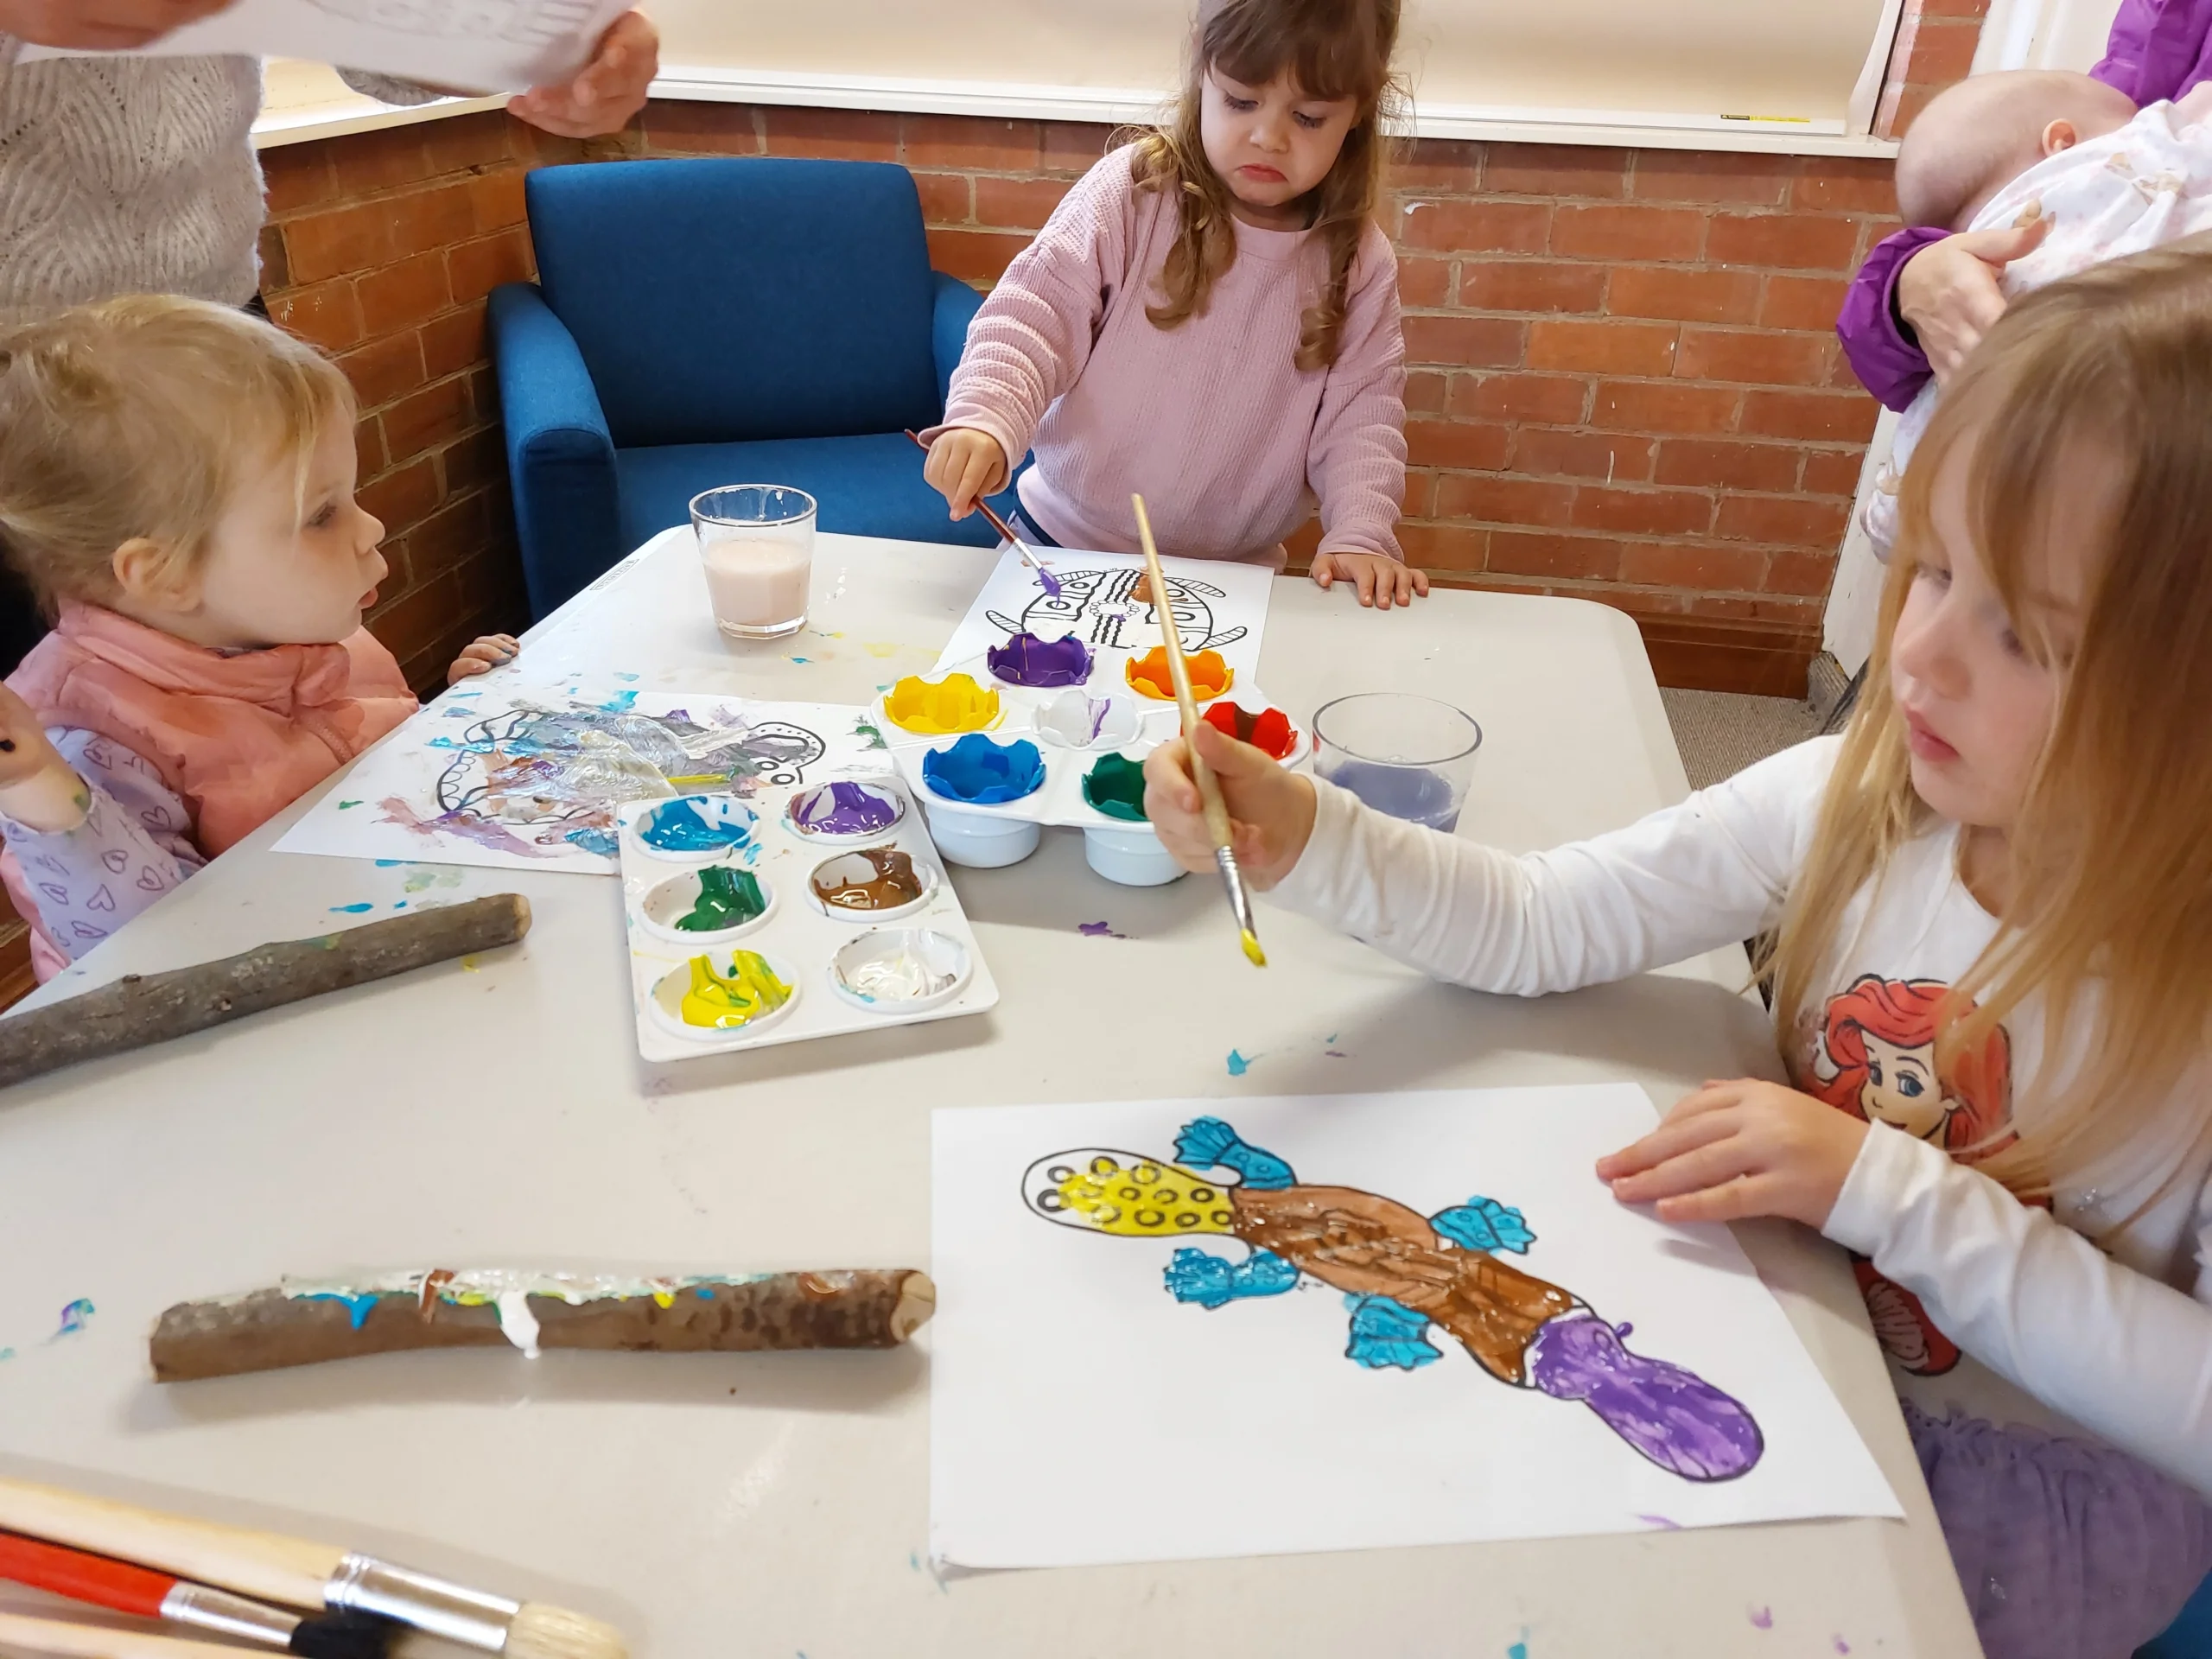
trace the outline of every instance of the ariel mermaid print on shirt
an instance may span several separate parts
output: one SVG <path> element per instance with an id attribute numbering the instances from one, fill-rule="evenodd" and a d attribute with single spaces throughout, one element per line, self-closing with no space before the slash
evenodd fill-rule
<path id="1" fill-rule="evenodd" d="M 1937 1058 L 1938 1010 L 1943 1008 L 1950 987 L 1936 980 L 1891 980 L 1869 973 L 1827 1001 L 1805 1085 L 1808 1093 L 1870 1122 L 1881 1123 L 1937 1146 L 1966 1162 L 1986 1158 L 2011 1141 L 2010 1039 L 2000 1026 L 1978 1050 Z M 1882 1276 L 1866 1259 L 1854 1256 L 1853 1264 L 1877 1333 L 1887 1352 L 1908 1371 L 1938 1376 L 1956 1366 L 1961 1351 L 1931 1323 L 1916 1295 Z M 1956 1005 L 1961 1015 L 1974 1006 L 1967 1001 Z"/>

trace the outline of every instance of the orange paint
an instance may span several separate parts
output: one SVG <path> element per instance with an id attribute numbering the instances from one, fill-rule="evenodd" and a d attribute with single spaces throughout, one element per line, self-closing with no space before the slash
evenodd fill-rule
<path id="1" fill-rule="evenodd" d="M 1164 645 L 1128 659 L 1124 671 L 1128 685 L 1141 696 L 1156 701 L 1173 702 L 1176 696 Z M 1207 650 L 1185 655 L 1194 700 L 1203 702 L 1222 696 L 1233 684 L 1234 674 L 1219 652 Z"/>

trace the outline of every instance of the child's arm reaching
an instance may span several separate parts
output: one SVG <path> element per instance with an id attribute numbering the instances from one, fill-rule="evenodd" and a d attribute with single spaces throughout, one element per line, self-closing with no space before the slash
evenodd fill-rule
<path id="1" fill-rule="evenodd" d="M 1240 861 L 1254 887 L 1435 976 L 1487 991 L 1529 996 L 1610 982 L 1746 938 L 1774 920 L 1836 747 L 1831 739 L 1802 745 L 1624 830 L 1555 849 L 1517 856 L 1382 816 L 1341 789 L 1286 771 L 1256 750 L 1202 724 L 1197 739 L 1224 785 Z M 1147 761 L 1147 811 L 1164 845 L 1190 870 L 1211 868 L 1212 857 L 1181 741 L 1159 747 Z"/>

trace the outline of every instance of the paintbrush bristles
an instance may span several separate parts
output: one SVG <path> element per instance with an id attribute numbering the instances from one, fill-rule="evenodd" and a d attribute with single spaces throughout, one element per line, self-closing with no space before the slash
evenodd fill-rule
<path id="1" fill-rule="evenodd" d="M 626 1643 L 619 1631 L 608 1624 L 572 1611 L 546 1604 L 524 1603 L 512 1622 L 502 1653 L 504 1659 L 627 1659 Z"/>

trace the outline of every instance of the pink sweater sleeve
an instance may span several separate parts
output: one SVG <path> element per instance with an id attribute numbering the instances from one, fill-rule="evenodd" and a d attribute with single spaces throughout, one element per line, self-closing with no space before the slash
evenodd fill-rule
<path id="1" fill-rule="evenodd" d="M 1338 359 L 1331 370 L 1309 447 L 1308 480 L 1319 499 L 1323 531 L 1319 552 L 1361 552 L 1403 558 L 1394 531 L 1404 499 L 1406 467 L 1404 352 L 1395 258 L 1380 231 L 1370 224 L 1357 259 Z"/>
<path id="2" fill-rule="evenodd" d="M 1135 191 L 1125 156 L 1109 156 L 1071 188 L 1031 244 L 1015 257 L 971 322 L 961 362 L 951 378 L 944 419 L 925 439 L 952 426 L 978 428 L 997 439 L 1013 467 L 1029 451 L 1039 423 L 1052 402 L 1073 385 L 1085 366 L 1110 294 L 1124 282 L 1129 257 Z"/>

